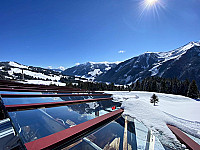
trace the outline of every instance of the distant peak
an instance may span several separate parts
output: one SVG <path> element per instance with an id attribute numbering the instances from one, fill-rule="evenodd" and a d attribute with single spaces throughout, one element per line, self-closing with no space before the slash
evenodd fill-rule
<path id="1" fill-rule="evenodd" d="M 151 54 L 158 53 L 156 54 L 167 53 L 177 51 L 185 51 L 195 46 L 200 46 L 200 41 L 195 41 L 197 42 L 194 41 L 192 41 L 186 44 L 185 45 L 173 50 L 165 52 L 153 52 L 147 51 L 140 55 L 147 54 Z"/>
<path id="2" fill-rule="evenodd" d="M 48 66 L 47 69 L 53 69 L 53 67 L 52 66 Z"/>
<path id="3" fill-rule="evenodd" d="M 147 52 L 144 53 L 146 54 L 150 54 L 154 52 L 151 52 L 147 51 Z"/>
<path id="4" fill-rule="evenodd" d="M 65 67 L 61 66 L 57 68 L 56 69 L 51 66 L 48 66 L 47 69 L 53 70 L 57 70 L 64 71 L 65 69 Z"/>
<path id="5" fill-rule="evenodd" d="M 65 69 L 65 67 L 61 66 L 57 68 L 61 70 L 64 71 Z"/>
<path id="6" fill-rule="evenodd" d="M 194 46 L 200 46 L 200 41 L 198 41 L 194 42 L 196 41 L 192 41 L 190 42 L 186 45 L 190 44 Z"/>
<path id="7" fill-rule="evenodd" d="M 192 41 L 187 44 L 175 50 L 182 51 L 186 51 L 190 49 L 195 46 L 200 46 L 200 42 L 196 42 Z"/>

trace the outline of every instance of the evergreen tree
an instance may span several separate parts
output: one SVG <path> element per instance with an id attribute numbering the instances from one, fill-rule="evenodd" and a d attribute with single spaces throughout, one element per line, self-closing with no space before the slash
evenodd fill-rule
<path id="1" fill-rule="evenodd" d="M 198 88 L 195 80 L 194 80 L 190 83 L 189 88 L 187 94 L 187 96 L 191 98 L 196 99 L 198 98 Z"/>
<path id="2" fill-rule="evenodd" d="M 166 86 L 166 82 L 164 78 L 161 82 L 160 87 L 160 91 L 158 92 L 162 93 L 165 93 L 167 88 Z"/>
<path id="3" fill-rule="evenodd" d="M 140 91 L 141 90 L 140 85 L 140 81 L 138 79 L 135 84 L 135 88 L 133 89 L 136 91 Z"/>
<path id="4" fill-rule="evenodd" d="M 156 80 L 153 80 L 151 83 L 151 87 L 150 91 L 154 92 L 158 92 L 157 89 L 157 85 Z"/>
<path id="5" fill-rule="evenodd" d="M 131 86 L 128 85 L 128 91 L 131 92 L 132 88 L 131 90 Z"/>
<path id="6" fill-rule="evenodd" d="M 184 86 L 183 91 L 183 95 L 186 96 L 187 96 L 187 94 L 189 86 L 190 83 L 188 79 L 186 79 L 183 83 L 183 88 Z"/>
<path id="7" fill-rule="evenodd" d="M 166 93 L 168 94 L 172 94 L 172 82 L 170 78 L 166 83 Z"/>
<path id="8" fill-rule="evenodd" d="M 172 94 L 178 94 L 178 82 L 177 78 L 173 78 L 175 79 L 172 79 Z"/>
<path id="9" fill-rule="evenodd" d="M 159 101 L 158 97 L 154 94 L 153 94 L 150 100 L 150 103 L 154 103 L 154 107 L 155 105 L 155 104 L 159 102 Z"/>

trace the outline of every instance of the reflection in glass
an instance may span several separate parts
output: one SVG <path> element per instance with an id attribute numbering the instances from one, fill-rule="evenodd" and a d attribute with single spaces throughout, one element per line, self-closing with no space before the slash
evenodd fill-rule
<path id="1" fill-rule="evenodd" d="M 111 111 L 113 111 L 111 107 L 115 106 L 117 110 L 119 108 L 121 104 L 116 102 L 112 102 L 111 100 L 109 101 L 103 101 L 88 103 L 79 104 L 75 105 L 65 106 L 49 108 L 38 109 L 21 111 L 12 112 L 8 112 L 16 129 L 24 143 L 26 143 L 49 135 L 63 130 L 84 122 L 92 119 L 98 116 L 100 116 L 110 112 Z"/>
<path id="2" fill-rule="evenodd" d="M 134 122 L 125 120 L 123 117 L 121 117 L 119 118 L 105 126 L 96 132 L 89 135 L 90 136 L 85 137 L 78 142 L 71 145 L 66 148 L 68 149 L 75 150 L 84 149 L 82 150 L 90 149 L 88 150 L 97 149 L 103 149 L 108 150 L 112 149 L 119 150 L 125 149 L 125 147 L 130 150 L 137 150 L 136 134 L 135 129 Z"/>
<path id="3" fill-rule="evenodd" d="M 107 98 L 110 96 L 106 96 L 106 95 L 104 96 L 75 96 L 59 97 L 43 97 L 35 98 L 31 97 L 25 98 L 3 98 L 3 101 L 5 105 L 9 105 L 24 104 L 40 103 L 53 102 L 67 101 L 78 100 L 92 99 L 101 98 Z M 69 94 L 71 94 L 70 92 Z"/>
<path id="4" fill-rule="evenodd" d="M 90 134 L 89 136 L 85 137 L 78 141 L 62 149 L 65 150 L 65 149 L 76 150 L 124 150 L 122 149 L 131 150 L 144 150 L 148 148 L 149 149 L 150 142 L 147 137 L 149 133 L 149 130 L 141 123 L 135 119 L 131 118 L 127 116 L 123 116 L 103 127 L 94 133 Z M 164 150 L 164 149 L 162 145 L 156 137 L 155 140 L 156 143 L 152 143 L 154 147 L 154 149 Z"/>

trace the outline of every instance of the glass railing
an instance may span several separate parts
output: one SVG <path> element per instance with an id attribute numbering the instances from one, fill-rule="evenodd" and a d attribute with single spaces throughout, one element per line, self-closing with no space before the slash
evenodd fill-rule
<path id="1" fill-rule="evenodd" d="M 58 97 L 40 97 L 38 98 L 34 97 L 36 98 L 31 97 L 25 98 L 3 98 L 3 101 L 5 105 L 9 105 L 26 104 L 40 103 L 53 102 L 58 102 L 65 101 L 80 100 L 93 99 L 102 98 L 106 98 L 110 97 L 106 95 L 105 96 L 103 95 L 101 96 L 74 96 Z"/>
<path id="2" fill-rule="evenodd" d="M 40 92 L 21 92 L 7 91 L 0 91 L 0 94 L 43 94 Z"/>
<path id="3" fill-rule="evenodd" d="M 102 115 L 107 114 L 121 107 L 121 103 L 110 100 L 104 101 L 99 101 L 87 103 L 83 103 L 74 105 L 46 108 L 9 112 L 9 115 L 17 132 L 24 143 L 27 143 L 47 136 L 72 127 Z M 83 137 L 77 141 L 70 145 L 61 146 L 64 149 L 70 149 L 74 150 L 85 149 L 89 150 L 92 149 L 112 149 L 143 150 L 147 149 L 164 150 L 163 146 L 160 142 L 152 133 L 149 129 L 145 127 L 142 123 L 135 119 L 128 116 L 121 117 L 111 122 L 99 129 L 90 132 L 88 136 Z M 67 101 L 74 100 L 79 100 L 99 98 L 106 98 L 110 96 L 103 95 L 101 96 L 82 96 L 60 97 L 50 97 L 28 98 L 3 98 L 4 105 L 27 104 L 38 103 Z M 28 92 L 23 92 L 26 94 L 40 94 L 42 93 Z M 23 94 L 18 92 L 14 94 Z"/>
<path id="4" fill-rule="evenodd" d="M 115 106 L 115 110 L 119 108 L 119 106 L 116 107 L 114 102 L 110 101 L 105 102 L 101 101 L 99 102 L 95 102 L 78 104 L 76 105 L 64 106 L 48 108 L 29 110 L 10 112 L 9 111 L 9 115 L 17 131 L 24 143 L 26 143 L 55 133 L 66 129 L 79 124 L 87 121 L 99 116 L 106 114 L 110 112 L 109 109 Z"/>
<path id="5" fill-rule="evenodd" d="M 79 140 L 72 144 L 65 147 L 63 145 L 62 149 L 79 150 L 97 150 L 110 149 L 121 150 L 125 149 L 130 150 L 147 150 L 151 149 L 160 150 L 165 150 L 164 148 L 158 139 L 154 136 L 152 134 L 143 124 L 135 119 L 125 116 L 126 117 L 121 117 L 103 127 L 97 131 Z"/>
<path id="6" fill-rule="evenodd" d="M 44 97 L 34 98 L 31 97 L 27 98 L 3 98 L 3 101 L 5 105 L 10 105 L 25 104 L 39 103 L 54 102 L 58 102 L 63 101 L 61 98 L 57 97 Z"/>

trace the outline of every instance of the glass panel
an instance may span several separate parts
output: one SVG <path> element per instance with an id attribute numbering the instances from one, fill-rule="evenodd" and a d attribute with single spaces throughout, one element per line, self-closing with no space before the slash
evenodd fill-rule
<path id="1" fill-rule="evenodd" d="M 66 106 L 50 108 L 39 109 L 22 111 L 10 112 L 9 113 L 10 116 L 15 127 L 24 143 L 25 143 L 44 137 L 49 135 L 63 130 L 84 122 L 94 118 L 110 112 L 110 107 L 111 109 L 114 105 L 116 110 L 122 104 L 110 101 L 103 101 L 88 103 Z"/>
<path id="2" fill-rule="evenodd" d="M 112 122 L 86 137 L 83 138 L 77 142 L 72 144 L 71 145 L 64 148 L 63 149 L 63 150 L 67 149 L 74 150 L 80 150 L 78 149 L 85 150 L 99 150 L 106 149 L 104 150 L 116 149 L 121 150 L 125 149 L 130 150 L 145 150 L 147 147 L 147 141 L 148 129 L 141 123 L 134 119 L 120 117 L 120 118 Z M 154 149 L 164 150 L 164 149 L 162 145 L 157 138 L 155 140 Z"/>
<path id="3" fill-rule="evenodd" d="M 107 98 L 111 97 L 107 95 L 108 96 L 104 95 L 101 95 L 103 96 L 73 96 L 69 97 L 71 96 L 67 97 L 60 97 L 61 99 L 65 101 L 72 100 L 77 100 L 90 99 L 103 98 Z"/>
<path id="4" fill-rule="evenodd" d="M 24 104 L 40 103 L 51 102 L 67 101 L 76 100 L 92 99 L 101 98 L 105 98 L 110 96 L 70 96 L 66 97 L 44 97 L 34 98 L 30 97 L 26 98 L 3 98 L 3 101 L 5 105 L 9 105 Z"/>
<path id="5" fill-rule="evenodd" d="M 136 131 L 137 141 L 137 145 L 138 149 L 142 149 L 141 150 L 145 149 L 146 145 L 147 138 L 148 132 L 148 128 L 147 128 L 141 123 L 135 119 L 135 125 Z"/>
<path id="6" fill-rule="evenodd" d="M 41 97 L 43 98 L 39 97 L 41 98 L 3 98 L 3 101 L 5 105 L 12 105 L 21 104 L 25 104 L 40 103 L 51 102 L 55 102 L 64 101 L 58 97 Z"/>
<path id="7" fill-rule="evenodd" d="M 40 92 L 21 92 L 7 91 L 0 91 L 0 94 L 43 94 Z"/>
<path id="8" fill-rule="evenodd" d="M 93 133 L 86 137 L 85 137 L 78 142 L 71 145 L 63 149 L 79 150 L 80 149 L 84 150 L 103 149 L 128 149 L 135 150 L 137 149 L 137 145 L 136 138 L 134 122 L 126 122 L 126 128 L 125 125 L 125 121 L 123 117 L 119 117 L 121 118 L 117 119 L 114 121 L 103 127 L 99 130 L 97 132 Z"/>

